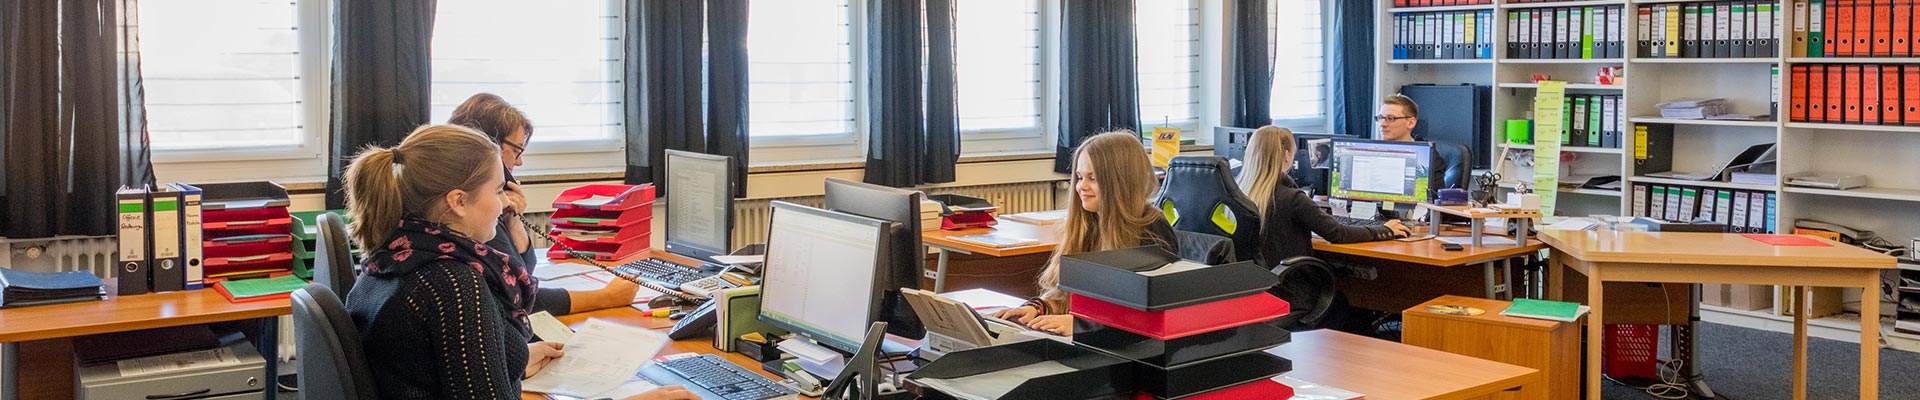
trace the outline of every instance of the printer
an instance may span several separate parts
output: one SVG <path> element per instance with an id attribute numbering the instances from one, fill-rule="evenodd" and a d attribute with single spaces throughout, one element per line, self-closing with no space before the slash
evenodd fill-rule
<path id="1" fill-rule="evenodd" d="M 80 388 L 77 398 L 90 400 L 113 399 L 264 399 L 266 389 L 274 385 L 266 376 L 266 360 L 256 351 L 255 346 L 240 334 L 232 334 L 222 339 L 222 347 L 77 366 Z"/>

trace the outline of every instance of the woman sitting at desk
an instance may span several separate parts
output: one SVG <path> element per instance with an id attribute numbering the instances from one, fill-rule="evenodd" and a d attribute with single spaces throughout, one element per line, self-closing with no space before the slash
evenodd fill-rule
<path id="1" fill-rule="evenodd" d="M 530 311 L 537 285 L 522 264 L 509 261 L 514 257 L 483 244 L 496 235 L 495 226 L 504 208 L 506 189 L 497 145 L 481 134 L 460 126 L 420 126 L 395 148 L 367 147 L 356 156 L 345 175 L 349 215 L 355 220 L 351 236 L 367 253 L 363 271 L 345 305 L 359 333 L 380 399 L 515 399 L 521 396 L 521 380 L 531 376 L 562 355 L 560 343 L 528 342 L 532 332 L 523 319 Z M 636 399 L 694 399 L 684 388 L 659 388 Z"/>
<path id="2" fill-rule="evenodd" d="M 1388 221 L 1382 226 L 1365 227 L 1343 225 L 1321 210 L 1304 191 L 1300 190 L 1289 174 L 1295 158 L 1296 140 L 1290 130 L 1269 125 L 1254 131 L 1245 154 L 1245 162 L 1237 182 L 1262 214 L 1261 235 L 1263 242 L 1262 257 L 1274 262 L 1297 256 L 1313 256 L 1311 234 L 1316 233 L 1331 243 L 1346 243 L 1385 240 L 1407 235 L 1410 230 L 1397 221 Z"/>
<path id="3" fill-rule="evenodd" d="M 1178 252 L 1178 243 L 1173 230 L 1160 211 L 1149 206 L 1149 195 L 1154 189 L 1154 175 L 1138 134 L 1130 131 L 1116 131 L 1087 138 L 1076 150 L 1071 182 L 1075 194 L 1064 226 L 1063 236 L 1050 261 L 1038 278 L 1041 297 L 1029 300 L 1026 305 L 1002 311 L 995 316 L 1026 324 L 1030 328 L 1061 335 L 1072 335 L 1072 318 L 1068 313 L 1068 295 L 1058 289 L 1060 255 L 1152 245 L 1166 246 L 1170 252 Z"/>
<path id="4" fill-rule="evenodd" d="M 533 127 L 529 119 L 516 108 L 499 96 L 488 93 L 480 93 L 472 96 L 454 110 L 447 124 L 464 126 L 485 135 L 500 146 L 499 157 L 506 174 L 505 199 L 510 212 L 503 213 L 496 225 L 494 239 L 484 242 L 495 250 L 509 253 L 531 271 L 538 261 L 526 229 L 520 219 L 527 206 L 525 193 L 511 173 L 516 167 L 524 164 L 524 153 L 530 143 Z M 586 291 L 570 291 L 558 288 L 539 289 L 534 295 L 533 308 L 535 312 L 546 311 L 555 316 L 579 312 L 627 306 L 632 303 L 639 286 L 629 281 L 616 279 L 600 290 Z"/>

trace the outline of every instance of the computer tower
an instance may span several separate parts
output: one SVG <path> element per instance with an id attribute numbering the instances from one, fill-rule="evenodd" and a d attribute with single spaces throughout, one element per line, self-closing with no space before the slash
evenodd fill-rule
<path id="1" fill-rule="evenodd" d="M 1490 90 L 1488 86 L 1465 84 L 1411 84 L 1402 87 L 1400 93 L 1412 99 L 1419 108 L 1417 124 L 1411 134 L 1416 140 L 1459 143 L 1468 147 L 1472 154 L 1472 169 L 1490 169 L 1493 151 L 1491 145 Z"/>

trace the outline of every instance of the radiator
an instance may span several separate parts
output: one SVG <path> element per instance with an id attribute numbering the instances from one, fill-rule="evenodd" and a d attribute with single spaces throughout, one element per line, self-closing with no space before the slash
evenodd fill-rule
<path id="1" fill-rule="evenodd" d="M 926 194 L 958 194 L 986 199 L 999 207 L 999 215 L 1056 209 L 1054 182 L 1028 182 L 1022 183 L 960 186 L 923 189 Z M 824 200 L 823 195 L 785 198 L 739 200 L 734 203 L 734 222 L 731 238 L 736 246 L 755 243 L 765 243 L 771 201 L 777 200 L 821 208 Z"/>

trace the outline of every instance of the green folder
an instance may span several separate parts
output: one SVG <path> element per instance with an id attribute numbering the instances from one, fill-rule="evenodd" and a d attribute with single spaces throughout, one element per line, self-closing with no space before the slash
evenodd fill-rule
<path id="1" fill-rule="evenodd" d="M 1515 299 L 1510 307 L 1501 313 L 1502 315 L 1545 319 L 1564 321 L 1572 321 L 1585 312 L 1580 305 L 1575 303 L 1521 298 Z"/>
<path id="2" fill-rule="evenodd" d="M 218 283 L 236 298 L 247 298 L 272 295 L 293 292 L 305 286 L 308 282 L 298 277 L 290 275 L 286 275 L 278 277 L 270 278 L 233 280 L 225 281 Z"/>

